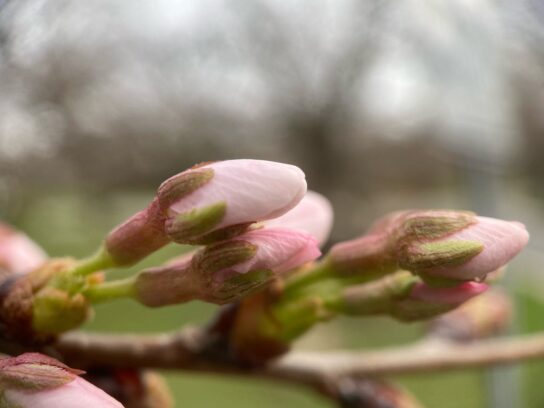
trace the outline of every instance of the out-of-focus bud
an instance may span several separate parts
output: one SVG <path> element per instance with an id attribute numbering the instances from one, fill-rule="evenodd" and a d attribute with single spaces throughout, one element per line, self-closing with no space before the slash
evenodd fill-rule
<path id="1" fill-rule="evenodd" d="M 333 394 L 333 398 L 338 401 L 341 408 L 423 408 L 412 395 L 400 387 L 384 381 L 353 378 L 344 378 L 338 382 L 337 390 Z"/>
<path id="2" fill-rule="evenodd" d="M 470 299 L 485 292 L 488 287 L 486 284 L 474 282 L 465 282 L 453 287 L 431 287 L 424 283 L 417 283 L 411 290 L 407 297 L 394 303 L 391 311 L 391 315 L 400 320 L 407 321 L 426 319 L 446 312 L 455 309 Z"/>
<path id="3" fill-rule="evenodd" d="M 24 234 L 11 228 L 4 224 L 0 224 L 0 268 L 4 269 L 8 272 L 18 272 L 23 273 L 28 272 L 38 267 L 47 259 L 47 255 L 40 247 Z"/>
<path id="4" fill-rule="evenodd" d="M 495 289 L 469 300 L 457 309 L 433 320 L 430 326 L 430 334 L 442 338 L 458 341 L 467 341 L 489 337 L 497 334 L 505 330 L 511 321 L 512 315 L 512 304 L 505 292 Z"/>
<path id="5" fill-rule="evenodd" d="M 194 299 L 199 299 L 218 304 L 228 303 L 242 298 L 268 284 L 273 278 L 314 259 L 320 255 L 316 240 L 308 234 L 281 228 L 264 228 L 247 232 L 233 239 L 210 245 L 176 263 L 143 271 L 136 278 L 134 296 L 145 305 L 156 306 L 185 302 Z"/>
<path id="6" fill-rule="evenodd" d="M 304 196 L 306 189 L 305 175 L 298 167 L 280 163 L 267 161 L 242 159 L 210 163 L 186 171 L 165 181 L 159 189 L 158 196 L 162 207 L 167 209 L 166 231 L 173 241 L 180 243 L 207 243 L 237 235 L 244 230 L 252 223 L 276 218 L 295 207 Z M 187 195 L 186 185 L 192 186 L 194 181 L 187 182 L 187 178 L 193 178 L 195 174 L 199 176 L 201 186 Z"/>
<path id="7" fill-rule="evenodd" d="M 302 200 L 291 210 L 285 214 L 277 218 L 267 221 L 266 225 L 272 227 L 283 227 L 306 232 L 315 237 L 321 247 L 327 241 L 331 230 L 334 216 L 332 207 L 328 199 L 322 195 L 312 191 L 308 191 Z"/>
<path id="8" fill-rule="evenodd" d="M 362 315 L 387 314 L 400 320 L 409 321 L 429 318 L 444 313 L 457 307 L 469 299 L 484 292 L 488 285 L 474 282 L 466 282 L 454 287 L 438 288 L 427 285 L 406 271 L 400 271 L 369 283 L 350 287 L 344 289 L 336 304 L 331 307 L 345 314 Z"/>
<path id="9" fill-rule="evenodd" d="M 89 309 L 87 303 L 80 294 L 66 286 L 66 290 L 47 286 L 50 282 L 62 279 L 61 276 L 74 265 L 76 261 L 70 258 L 64 259 L 51 259 L 38 268 L 13 280 L 6 281 L 3 286 L 4 293 L 0 301 L 0 321 L 3 327 L 3 335 L 16 340 L 22 344 L 30 345 L 48 341 L 52 335 L 64 331 L 60 328 L 71 329 L 82 323 L 89 314 Z M 82 280 L 80 284 L 84 284 L 86 280 Z"/>
<path id="10" fill-rule="evenodd" d="M 528 242 L 528 233 L 522 224 L 477 216 L 469 212 L 438 210 L 419 211 L 414 210 L 394 213 L 381 219 L 370 229 L 369 234 L 358 239 L 339 244 L 332 248 L 329 258 L 334 269 L 343 273 L 373 273 L 385 274 L 400 268 L 414 272 L 433 285 L 450 285 L 456 281 L 484 279 L 488 273 L 495 271 L 512 259 Z"/>
<path id="11" fill-rule="evenodd" d="M 0 360 L 0 385 L 3 392 L 0 396 L 0 406 L 10 408 L 85 408 L 89 407 L 104 408 L 122 408 L 121 404 L 103 391 L 77 376 L 82 372 L 73 370 L 52 358 L 36 353 L 27 353 L 20 356 Z"/>
<path id="12" fill-rule="evenodd" d="M 196 166 L 170 178 L 161 184 L 154 201 L 145 209 L 132 217 L 111 232 L 106 239 L 104 257 L 114 266 L 124 266 L 133 264 L 171 241 L 187 244 L 206 244 L 231 238 L 244 232 L 253 223 L 278 217 L 293 208 L 302 198 L 306 191 L 305 175 L 297 166 L 267 161 L 242 159 L 209 163 Z"/>

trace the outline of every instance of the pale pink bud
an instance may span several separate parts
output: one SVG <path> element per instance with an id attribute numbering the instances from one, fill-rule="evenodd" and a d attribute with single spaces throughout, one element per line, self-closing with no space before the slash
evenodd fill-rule
<path id="1" fill-rule="evenodd" d="M 368 236 L 373 237 L 381 245 L 373 252 L 374 258 L 380 258 L 392 265 L 415 272 L 427 280 L 432 278 L 437 279 L 465 280 L 482 279 L 508 262 L 527 244 L 529 236 L 524 226 L 519 223 L 478 216 L 470 212 L 441 210 L 413 210 L 393 213 L 381 219 L 372 227 Z"/>
<path id="2" fill-rule="evenodd" d="M 0 360 L 0 387 L 3 392 L 0 398 L 0 405 L 5 407 L 22 408 L 85 408 L 89 407 L 102 408 L 122 408 L 121 404 L 103 391 L 78 376 L 80 372 L 73 370 L 61 363 L 49 357 L 35 353 L 27 353 L 20 356 Z"/>
<path id="3" fill-rule="evenodd" d="M 306 192 L 305 175 L 298 167 L 270 161 L 240 159 L 205 164 L 188 170 L 164 182 L 159 189 L 158 197 L 167 214 L 166 231 L 173 240 L 180 243 L 205 243 L 234 236 L 245 230 L 251 223 L 273 219 L 285 213 L 297 205 Z M 196 183 L 198 188 L 192 188 Z"/>
<path id="4" fill-rule="evenodd" d="M 135 283 L 136 299 L 149 306 L 160 306 L 198 299 L 220 304 L 231 302 L 242 298 L 265 286 L 275 277 L 315 259 L 320 255 L 316 240 L 308 234 L 302 232 L 279 228 L 264 228 L 250 231 L 230 240 L 210 245 L 202 249 L 192 256 L 188 256 L 162 267 L 145 270 L 138 275 Z"/>
<path id="5" fill-rule="evenodd" d="M 470 299 L 486 291 L 488 287 L 486 284 L 474 282 L 464 282 L 457 286 L 453 287 L 433 287 L 423 283 L 416 283 L 406 298 L 395 303 L 390 313 L 398 319 L 408 321 L 425 319 L 445 313 L 456 308 Z"/>
<path id="6" fill-rule="evenodd" d="M 516 222 L 510 222 L 492 218 L 478 216 L 475 223 L 457 232 L 436 241 L 438 244 L 447 246 L 449 244 L 455 245 L 456 242 L 476 242 L 481 244 L 482 250 L 477 254 L 461 264 L 442 265 L 432 266 L 424 270 L 425 275 L 458 279 L 475 279 L 482 278 L 506 264 L 522 250 L 529 240 L 529 235 L 523 224 Z"/>
<path id="7" fill-rule="evenodd" d="M 24 273 L 32 270 L 40 266 L 48 257 L 43 250 L 26 235 L 9 227 L 4 224 L 0 224 L 0 268 L 3 268 L 10 272 L 19 272 Z"/>
<path id="8" fill-rule="evenodd" d="M 277 218 L 267 221 L 266 225 L 272 227 L 284 227 L 295 230 L 304 231 L 315 237 L 321 247 L 329 237 L 333 221 L 333 209 L 328 199 L 322 195 L 312 191 L 308 191 L 302 200 L 291 210 L 285 214 Z"/>
<path id="9" fill-rule="evenodd" d="M 215 280 L 220 281 L 227 279 L 236 274 L 245 274 L 251 271 L 260 270 L 268 270 L 276 274 L 281 274 L 315 259 L 321 255 L 316 239 L 309 234 L 284 228 L 263 228 L 248 232 L 230 241 L 233 242 L 243 242 L 255 247 L 256 251 L 254 255 L 249 259 L 241 263 L 237 263 L 216 272 L 215 276 Z M 208 253 L 214 252 L 214 248 L 210 248 Z"/>

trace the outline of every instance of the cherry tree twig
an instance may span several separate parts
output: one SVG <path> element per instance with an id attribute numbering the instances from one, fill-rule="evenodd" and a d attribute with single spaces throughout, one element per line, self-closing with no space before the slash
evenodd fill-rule
<path id="1" fill-rule="evenodd" d="M 207 372 L 228 373 L 257 376 L 313 385 L 323 385 L 330 379 L 348 376 L 377 376 L 442 371 L 520 362 L 526 360 L 544 357 L 544 334 L 538 334 L 465 343 L 459 343 L 431 338 L 412 345 L 380 351 L 345 351 L 311 352 L 294 351 L 263 367 L 245 367 L 208 354 L 203 346 L 206 342 L 204 331 L 190 328 L 173 334 L 140 336 L 134 335 L 112 335 L 73 333 L 63 336 L 54 347 L 55 352 L 59 353 L 69 365 L 84 368 L 97 366 L 178 369 Z"/>

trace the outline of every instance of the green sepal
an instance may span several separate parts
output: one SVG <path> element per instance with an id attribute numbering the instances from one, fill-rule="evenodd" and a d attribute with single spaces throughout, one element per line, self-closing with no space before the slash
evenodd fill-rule
<path id="1" fill-rule="evenodd" d="M 225 281 L 218 290 L 213 293 L 215 300 L 221 304 L 228 303 L 241 299 L 257 291 L 269 282 L 274 277 L 274 273 L 269 270 L 256 270 L 241 274 L 239 272 Z"/>
<path id="2" fill-rule="evenodd" d="M 214 176 L 214 170 L 211 168 L 204 168 L 202 169 L 186 171 L 172 177 L 161 184 L 157 192 L 161 208 L 166 209 L 172 204 L 200 188 L 212 180 Z"/>
<path id="3" fill-rule="evenodd" d="M 462 265 L 477 255 L 484 249 L 484 245 L 480 241 L 462 240 L 451 240 L 432 242 L 428 242 L 418 245 L 412 250 L 405 253 L 403 259 L 401 258 L 399 263 L 402 268 L 416 271 L 420 270 L 424 270 L 435 267 L 453 266 Z"/>
<path id="4" fill-rule="evenodd" d="M 172 240 L 178 243 L 190 243 L 196 240 L 201 236 L 211 231 L 215 226 L 219 224 L 225 215 L 227 206 L 225 202 L 219 202 L 208 206 L 195 209 L 185 213 L 178 214 L 167 223 L 167 234 Z"/>
<path id="5" fill-rule="evenodd" d="M 400 239 L 404 241 L 411 241 L 436 240 L 464 229 L 478 222 L 474 213 L 466 211 L 459 211 L 447 216 L 436 216 L 422 215 L 407 218 L 404 222 L 402 227 L 398 233 Z"/>
<path id="6" fill-rule="evenodd" d="M 204 248 L 195 255 L 192 262 L 194 269 L 211 277 L 213 273 L 231 267 L 249 260 L 257 253 L 257 246 L 249 242 L 242 240 L 235 240 L 218 243 Z"/>

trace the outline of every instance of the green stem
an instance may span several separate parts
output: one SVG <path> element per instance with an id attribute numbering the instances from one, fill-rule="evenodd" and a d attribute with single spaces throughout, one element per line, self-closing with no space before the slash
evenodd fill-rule
<path id="1" fill-rule="evenodd" d="M 285 283 L 285 295 L 294 293 L 299 289 L 307 286 L 312 283 L 326 278 L 331 275 L 331 273 L 333 270 L 332 266 L 326 257 L 320 262 L 316 263 L 313 267 L 296 274 L 287 279 Z"/>
<path id="2" fill-rule="evenodd" d="M 82 293 L 91 303 L 99 303 L 115 299 L 133 297 L 135 292 L 134 284 L 137 278 L 133 276 L 125 279 L 106 282 L 96 285 L 91 286 Z"/>
<path id="3" fill-rule="evenodd" d="M 116 266 L 113 260 L 107 251 L 103 248 L 102 248 L 90 257 L 79 261 L 71 270 L 68 274 L 79 276 L 85 276 L 97 271 L 111 268 Z"/>

